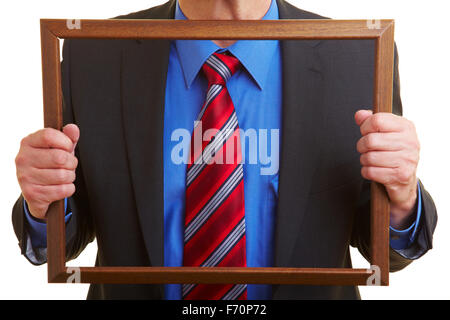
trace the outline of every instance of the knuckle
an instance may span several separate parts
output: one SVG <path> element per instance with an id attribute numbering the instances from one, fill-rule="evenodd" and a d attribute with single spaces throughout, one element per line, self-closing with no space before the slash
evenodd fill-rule
<path id="1" fill-rule="evenodd" d="M 411 174 L 410 170 L 406 167 L 399 167 L 397 170 L 397 179 L 401 182 L 405 182 L 409 180 L 411 176 Z"/>
<path id="2" fill-rule="evenodd" d="M 373 180 L 377 180 L 378 177 L 376 176 L 378 175 L 377 171 L 375 167 L 369 167 L 371 166 L 367 167 L 367 173 L 368 179 Z"/>
<path id="3" fill-rule="evenodd" d="M 356 150 L 360 153 L 362 153 L 361 144 L 361 139 L 357 141 L 356 146 Z"/>
<path id="4" fill-rule="evenodd" d="M 376 156 L 374 152 L 369 152 L 367 153 L 366 154 L 366 162 L 367 164 L 371 164 L 375 162 L 376 160 Z"/>
<path id="5" fill-rule="evenodd" d="M 374 113 L 372 120 L 374 128 L 378 131 L 383 127 L 385 121 L 384 120 L 383 114 L 379 113 L 375 114 Z"/>
<path id="6" fill-rule="evenodd" d="M 368 179 L 372 179 L 373 177 L 373 169 L 372 171 L 371 167 L 365 167 L 365 172 L 366 176 Z"/>
<path id="7" fill-rule="evenodd" d="M 18 153 L 16 157 L 15 158 L 15 162 L 16 166 L 22 166 L 25 162 L 25 158 L 23 154 L 22 153 Z"/>
<path id="8" fill-rule="evenodd" d="M 76 180 L 76 175 L 75 171 L 70 171 L 69 178 L 69 182 L 72 183 Z"/>
<path id="9" fill-rule="evenodd" d="M 366 160 L 365 159 L 364 154 L 360 156 L 360 163 L 363 167 L 364 165 Z"/>
<path id="10" fill-rule="evenodd" d="M 366 139 L 367 138 L 363 137 L 357 142 L 356 147 L 357 151 L 361 154 L 363 154 L 365 150 L 365 147 L 364 149 Z"/>
<path id="11" fill-rule="evenodd" d="M 63 183 L 67 181 L 68 179 L 68 175 L 65 170 L 61 169 L 54 171 L 54 180 L 55 178 L 56 182 Z"/>
<path id="12" fill-rule="evenodd" d="M 63 185 L 60 186 L 59 194 L 59 198 L 61 199 L 72 196 L 74 194 L 75 190 L 75 186 L 72 182 L 71 184 L 67 184 Z"/>
<path id="13" fill-rule="evenodd" d="M 365 172 L 365 170 L 363 166 L 361 169 L 361 175 L 362 177 L 367 179 Z"/>
<path id="14" fill-rule="evenodd" d="M 420 145 L 419 141 L 415 140 L 413 140 L 406 144 L 405 149 L 405 158 L 408 162 L 410 161 L 417 162 L 420 155 Z"/>
<path id="15" fill-rule="evenodd" d="M 415 165 L 418 163 L 419 159 L 419 154 L 416 152 L 410 152 L 406 154 L 404 159 L 406 164 L 410 164 Z"/>
<path id="16" fill-rule="evenodd" d="M 35 201 L 38 193 L 36 187 L 34 187 L 31 185 L 24 185 L 22 188 L 22 192 L 23 196 L 28 200 L 26 201 Z"/>
<path id="17" fill-rule="evenodd" d="M 76 188 L 75 184 L 71 183 L 73 184 L 70 184 L 70 191 L 69 189 L 70 193 L 69 196 L 71 196 L 75 193 L 76 189 Z"/>
<path id="18" fill-rule="evenodd" d="M 369 152 L 362 154 L 360 158 L 360 161 L 361 165 L 365 166 L 369 166 L 371 162 L 371 153 Z"/>
<path id="19" fill-rule="evenodd" d="M 410 165 L 409 167 L 408 165 L 409 172 L 408 170 L 408 175 L 409 179 L 416 176 L 417 167 L 414 165 Z"/>
<path id="20" fill-rule="evenodd" d="M 22 138 L 20 142 L 20 147 L 25 147 L 23 146 L 27 145 L 27 143 L 29 136 Z"/>
<path id="21" fill-rule="evenodd" d="M 376 147 L 377 143 L 378 140 L 376 135 L 374 134 L 368 134 L 366 137 L 366 145 L 368 148 L 369 149 L 374 149 Z"/>
<path id="22" fill-rule="evenodd" d="M 44 128 L 46 129 L 42 129 L 41 133 L 42 141 L 46 144 L 51 143 L 54 139 L 55 135 L 54 130 L 53 130 L 49 128 Z"/>
<path id="23" fill-rule="evenodd" d="M 372 176 L 371 178 L 370 171 L 371 173 L 370 167 L 368 167 L 364 166 L 366 167 L 362 167 L 361 171 L 361 175 L 366 179 L 371 180 Z"/>
<path id="24" fill-rule="evenodd" d="M 51 151 L 53 151 L 52 157 L 53 161 L 56 165 L 60 165 L 60 166 L 64 165 L 67 161 L 68 156 L 67 153 L 61 150 L 55 150 L 57 149 Z"/>
<path id="25" fill-rule="evenodd" d="M 75 181 L 75 172 L 70 170 L 60 169 L 62 170 L 58 170 L 56 174 L 56 180 L 60 183 L 71 183 Z"/>
<path id="26" fill-rule="evenodd" d="M 72 155 L 70 155 L 70 159 L 68 161 L 68 169 L 73 170 L 75 170 L 76 169 L 78 165 L 78 161 L 77 157 L 76 157 Z"/>
<path id="27" fill-rule="evenodd" d="M 17 179 L 20 185 L 24 185 L 28 182 L 28 178 L 26 174 L 25 174 L 21 171 L 19 170 L 17 173 Z"/>
<path id="28" fill-rule="evenodd" d="M 64 185 L 59 185 L 55 187 L 53 192 L 51 196 L 54 202 L 55 201 L 63 199 L 65 196 L 65 189 Z"/>
<path id="29" fill-rule="evenodd" d="M 22 195 L 27 199 L 30 198 L 30 193 L 28 188 L 25 184 L 24 186 L 21 186 Z"/>

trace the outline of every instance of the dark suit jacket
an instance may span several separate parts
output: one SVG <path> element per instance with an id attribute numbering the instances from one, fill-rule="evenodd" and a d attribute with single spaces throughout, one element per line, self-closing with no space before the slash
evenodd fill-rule
<path id="1" fill-rule="evenodd" d="M 126 40 L 73 40 L 65 42 L 62 67 L 65 123 L 74 122 L 80 127 L 81 135 L 76 152 L 80 164 L 77 170 L 76 192 L 69 202 L 74 214 L 67 227 L 67 259 L 73 259 L 96 237 L 98 245 L 97 266 L 163 266 L 163 123 L 165 88 L 170 44 L 168 40 L 148 41 Z M 372 105 L 374 41 L 282 41 L 283 80 L 282 131 L 279 195 L 276 224 L 274 267 L 351 267 L 349 245 L 357 246 L 364 256 L 369 257 L 369 183 L 361 178 L 359 158 L 355 145 L 360 136 L 359 129 L 353 122 L 355 110 Z M 436 211 L 430 195 L 423 189 L 423 213 L 417 240 L 410 249 L 400 252 L 391 252 L 391 271 L 401 269 L 432 247 L 432 236 L 436 223 Z M 273 299 L 354 299 L 360 297 L 356 287 L 273 286 Z M 87 298 L 134 298 L 163 299 L 163 285 L 91 285 Z M 139 19 L 166 19 L 174 17 L 175 0 L 163 5 L 118 18 Z M 26 226 L 21 196 L 13 209 L 13 224 L 23 252 L 26 248 Z M 323 17 L 295 8 L 284 1 L 278 0 L 280 19 L 315 19 Z M 400 88 L 396 62 L 394 89 L 394 112 L 401 114 Z"/>

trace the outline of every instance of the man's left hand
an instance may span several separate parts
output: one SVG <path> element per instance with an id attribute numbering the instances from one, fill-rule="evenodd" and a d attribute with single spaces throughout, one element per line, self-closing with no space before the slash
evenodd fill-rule
<path id="1" fill-rule="evenodd" d="M 414 210 L 417 198 L 417 181 L 416 172 L 419 160 L 420 145 L 414 124 L 405 118 L 389 113 L 380 113 L 374 114 L 369 110 L 360 110 L 355 115 L 355 120 L 360 129 L 362 137 L 357 144 L 357 150 L 361 154 L 360 161 L 362 166 L 361 173 L 364 178 L 383 184 L 387 191 L 390 201 L 391 210 L 390 225 L 397 229 L 403 229 L 407 227 L 413 222 L 415 217 Z"/>

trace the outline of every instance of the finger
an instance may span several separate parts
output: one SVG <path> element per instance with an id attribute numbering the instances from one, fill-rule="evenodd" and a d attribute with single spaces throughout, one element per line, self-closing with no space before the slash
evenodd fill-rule
<path id="1" fill-rule="evenodd" d="M 75 170 L 78 164 L 77 158 L 72 154 L 66 151 L 58 149 L 46 149 L 30 148 L 26 151 L 28 153 L 26 157 L 28 162 L 27 164 L 34 168 L 41 169 L 60 169 Z"/>
<path id="2" fill-rule="evenodd" d="M 404 130 L 406 123 L 406 119 L 390 113 L 378 113 L 369 117 L 361 124 L 360 129 L 362 136 L 366 135 L 370 133 L 381 132 L 400 132 Z"/>
<path id="3" fill-rule="evenodd" d="M 64 150 L 68 152 L 72 152 L 73 148 L 73 143 L 71 139 L 62 132 L 51 128 L 47 128 L 38 131 L 30 135 L 22 141 L 32 147 L 37 148 L 52 148 Z"/>
<path id="4" fill-rule="evenodd" d="M 373 113 L 371 110 L 360 110 L 355 113 L 355 121 L 358 126 L 361 126 L 363 122 L 369 118 Z"/>
<path id="5" fill-rule="evenodd" d="M 79 139 L 80 135 L 80 131 L 78 127 L 74 124 L 68 124 L 63 128 L 63 132 L 66 136 L 70 138 L 73 143 L 73 148 L 72 152 L 73 152 Z"/>
<path id="6" fill-rule="evenodd" d="M 43 202 L 48 204 L 61 199 L 67 198 L 73 195 L 75 191 L 75 184 L 50 185 L 41 185 L 29 184 L 22 189 L 22 193 L 25 199 L 29 204 L 33 206 L 37 202 Z"/>
<path id="7" fill-rule="evenodd" d="M 357 143 L 357 151 L 362 154 L 371 151 L 399 151 L 405 149 L 406 147 L 404 139 L 402 139 L 403 135 L 398 133 L 371 133 L 362 137 Z"/>
<path id="8" fill-rule="evenodd" d="M 396 168 L 392 168 L 372 167 L 368 167 L 364 166 L 361 170 L 361 174 L 363 178 L 386 185 L 393 183 L 395 180 Z"/>
<path id="9" fill-rule="evenodd" d="M 402 161 L 402 152 L 400 151 L 393 152 L 387 151 L 371 151 L 361 155 L 360 160 L 362 166 L 373 167 L 397 168 L 401 165 Z"/>
<path id="10" fill-rule="evenodd" d="M 61 169 L 40 169 L 32 168 L 27 176 L 28 182 L 33 184 L 44 185 L 54 185 L 69 184 L 74 182 L 76 177 L 75 171 L 71 170 Z"/>

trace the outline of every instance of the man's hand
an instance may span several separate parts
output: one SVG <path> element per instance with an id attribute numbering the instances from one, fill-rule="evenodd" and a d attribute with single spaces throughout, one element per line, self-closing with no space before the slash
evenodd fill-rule
<path id="1" fill-rule="evenodd" d="M 24 138 L 21 142 L 20 149 L 15 160 L 16 165 L 17 177 L 23 196 L 27 202 L 29 211 L 34 218 L 44 219 L 49 206 L 52 202 L 69 197 L 75 192 L 75 187 L 73 183 L 75 180 L 75 171 L 78 161 L 74 154 L 74 150 L 79 138 L 80 132 L 77 126 L 73 124 L 69 124 L 63 128 L 63 132 L 53 129 L 48 128 L 40 130 Z"/>
<path id="2" fill-rule="evenodd" d="M 362 137 L 357 144 L 357 150 L 361 155 L 360 159 L 362 166 L 361 174 L 364 178 L 383 184 L 386 188 L 390 200 L 391 210 L 391 226 L 398 229 L 403 229 L 409 226 L 414 220 L 415 215 L 413 214 L 417 197 L 417 182 L 416 171 L 419 160 L 420 146 L 414 124 L 405 118 L 388 113 L 380 113 L 374 114 L 368 110 L 360 110 L 355 115 L 355 120 L 361 131 Z"/>

